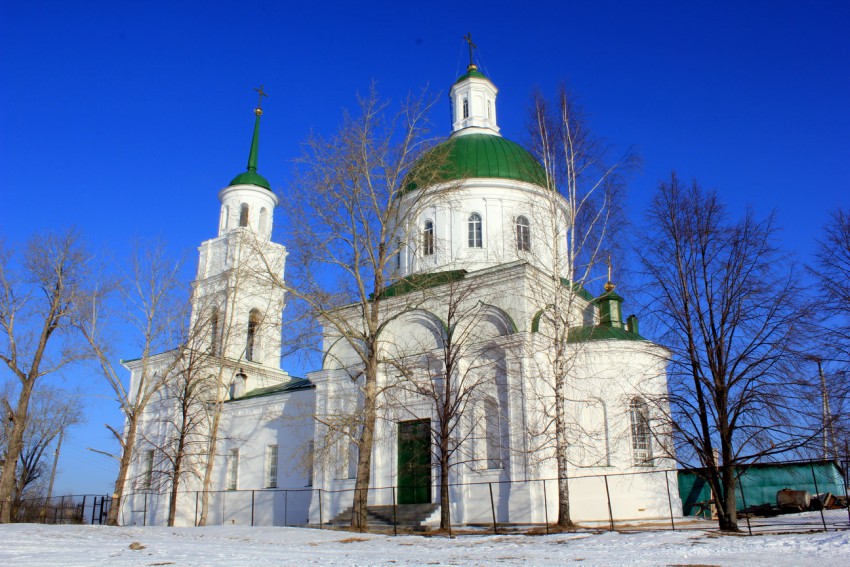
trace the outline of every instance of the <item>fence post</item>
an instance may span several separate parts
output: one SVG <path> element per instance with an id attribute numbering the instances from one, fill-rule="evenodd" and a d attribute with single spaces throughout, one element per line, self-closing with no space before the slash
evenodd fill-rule
<path id="1" fill-rule="evenodd" d="M 285 498 L 284 507 L 284 526 L 288 526 L 288 490 L 285 490 L 284 493 Z"/>
<path id="2" fill-rule="evenodd" d="M 397 530 L 397 508 L 396 487 L 394 486 L 390 489 L 392 490 L 393 508 L 393 527 L 394 535 L 396 536 L 398 535 Z"/>
<path id="3" fill-rule="evenodd" d="M 251 489 L 251 527 L 255 526 L 254 525 L 255 502 L 255 490 Z"/>
<path id="4" fill-rule="evenodd" d="M 548 509 L 548 501 L 546 487 L 546 481 L 544 478 L 543 483 L 544 510 L 545 529 L 547 536 L 549 533 Z"/>
<path id="5" fill-rule="evenodd" d="M 745 511 L 747 507 L 745 495 L 741 479 L 743 475 L 743 468 L 738 476 L 738 480 L 739 488 L 741 494 L 742 502 Z M 752 531 L 750 521 L 749 513 L 745 512 L 748 530 L 749 535 L 752 536 Z"/>
<path id="6" fill-rule="evenodd" d="M 820 513 L 823 527 L 824 531 L 828 531 L 827 526 L 825 521 L 824 510 L 824 501 L 818 495 L 818 499 L 820 503 Z M 814 463 L 810 461 L 810 467 L 814 484 L 816 494 L 819 495 L 820 494 L 814 469 Z"/>
<path id="7" fill-rule="evenodd" d="M 318 489 L 319 493 L 319 521 L 320 519 L 319 525 L 320 529 L 323 529 L 323 506 L 322 502 L 323 498 L 322 489 L 320 488 Z"/>
<path id="8" fill-rule="evenodd" d="M 488 483 L 490 496 L 491 508 L 492 515 L 493 521 L 493 528 L 494 534 L 497 534 L 497 524 L 495 511 L 493 494 L 492 487 L 492 482 Z"/>
<path id="9" fill-rule="evenodd" d="M 97 504 L 97 496 L 94 496 L 93 499 L 92 509 L 91 524 L 94 525 L 95 521 L 95 516 Z M 101 524 L 100 520 L 97 524 Z"/>
<path id="10" fill-rule="evenodd" d="M 675 526 L 674 515 L 672 505 L 672 499 L 670 491 L 669 478 L 669 471 L 666 470 L 664 471 L 666 484 L 667 489 L 668 503 L 670 513 L 671 525 L 673 531 L 675 531 Z"/>
<path id="11" fill-rule="evenodd" d="M 199 496 L 199 491 L 196 491 L 196 500 L 194 522 L 194 526 L 197 527 L 198 525 L 198 516 Z"/>
<path id="12" fill-rule="evenodd" d="M 148 493 L 146 491 L 144 494 L 144 498 L 143 519 L 143 527 L 146 526 L 146 522 L 147 508 Z"/>
<path id="13" fill-rule="evenodd" d="M 613 531 L 615 530 L 613 516 L 609 487 L 607 475 L 603 475 L 604 482 L 605 486 L 607 503 L 609 516 L 610 530 Z"/>

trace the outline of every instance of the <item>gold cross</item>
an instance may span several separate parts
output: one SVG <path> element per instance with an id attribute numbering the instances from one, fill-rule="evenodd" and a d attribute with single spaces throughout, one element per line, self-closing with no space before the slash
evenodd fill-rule
<path id="1" fill-rule="evenodd" d="M 474 66 L 473 57 L 473 49 L 477 49 L 477 45 L 473 43 L 470 31 L 462 38 L 468 43 L 469 49 L 469 60 L 470 58 L 469 66 L 472 67 Z"/>
<path id="2" fill-rule="evenodd" d="M 268 95 L 263 91 L 263 87 L 262 85 L 258 88 L 253 89 L 258 93 L 258 104 L 257 108 L 261 110 L 262 98 L 264 97 L 268 97 Z"/>

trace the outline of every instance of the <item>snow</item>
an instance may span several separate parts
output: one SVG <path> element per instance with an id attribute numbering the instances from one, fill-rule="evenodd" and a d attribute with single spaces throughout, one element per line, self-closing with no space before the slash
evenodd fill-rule
<path id="1" fill-rule="evenodd" d="M 0 526 L 0 565 L 62 567 L 105 565 L 118 567 L 166 565 L 183 566 L 255 566 L 320 565 L 324 566 L 407 565 L 516 565 L 531 566 L 561 565 L 578 562 L 582 565 L 626 565 L 643 566 L 666 565 L 712 565 L 725 566 L 758 565 L 785 566 L 824 565 L 837 566 L 850 564 L 850 531 L 748 536 L 732 536 L 700 531 L 658 531 L 638 533 L 594 532 L 555 534 L 544 536 L 506 535 L 468 535 L 455 538 L 366 534 L 303 528 L 223 526 L 198 528 L 74 526 L 52 526 L 33 524 L 8 524 Z M 130 549 L 133 542 L 141 543 L 142 549 Z"/>

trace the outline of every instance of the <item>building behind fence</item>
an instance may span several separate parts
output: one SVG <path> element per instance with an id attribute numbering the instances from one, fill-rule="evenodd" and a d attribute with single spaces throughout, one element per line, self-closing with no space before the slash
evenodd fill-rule
<path id="1" fill-rule="evenodd" d="M 717 524 L 711 520 L 711 493 L 696 471 L 661 470 L 639 473 L 575 476 L 569 480 L 572 509 L 582 512 L 574 518 L 584 527 L 631 530 L 660 529 L 713 529 Z M 737 498 L 741 528 L 753 531 L 784 529 L 850 529 L 850 511 L 846 507 L 848 487 L 840 467 L 833 461 L 799 462 L 751 465 L 740 469 Z M 332 491 L 310 488 L 290 489 L 232 490 L 210 492 L 207 525 L 296 526 L 313 525 L 317 527 L 348 525 L 354 489 Z M 481 526 L 499 531 L 554 523 L 557 518 L 557 479 L 519 480 L 453 484 L 450 488 L 453 521 L 454 525 Z M 430 486 L 431 505 L 398 505 L 399 486 L 369 488 L 369 528 L 379 530 L 418 526 L 430 529 L 439 525 L 438 486 Z M 768 518 L 743 513 L 743 509 L 776 504 L 776 492 L 785 488 L 808 491 L 813 495 L 829 493 L 840 498 L 836 509 Z M 121 503 L 120 520 L 125 525 L 163 525 L 167 522 L 168 494 L 136 493 L 127 496 Z M 202 493 L 185 491 L 179 495 L 177 525 L 197 525 L 201 510 Z M 654 514 L 633 513 L 634 490 L 627 499 L 616 495 L 647 486 L 662 487 L 653 492 L 637 495 Z M 458 512 L 458 501 L 467 506 L 462 517 Z M 410 515 L 411 506 L 418 506 L 416 514 Z M 647 482 L 648 474 L 656 477 Z M 343 513 L 327 513 L 342 509 Z"/>

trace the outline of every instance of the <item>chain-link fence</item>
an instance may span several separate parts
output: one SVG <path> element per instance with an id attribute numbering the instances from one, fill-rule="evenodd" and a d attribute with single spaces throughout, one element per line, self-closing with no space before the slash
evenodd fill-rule
<path id="1" fill-rule="evenodd" d="M 666 529 L 683 530 L 712 530 L 718 528 L 714 495 L 702 470 L 651 470 L 613 474 L 577 474 L 566 480 L 572 519 L 580 528 L 637 531 Z M 745 533 L 776 531 L 837 530 L 850 529 L 847 482 L 841 467 L 834 461 L 803 461 L 749 465 L 735 469 L 738 525 Z M 450 484 L 448 492 L 453 531 L 548 533 L 558 520 L 559 486 L 557 478 L 514 481 L 494 480 Z M 220 525 L 346 527 L 352 524 L 353 483 L 340 481 L 336 490 L 305 488 L 213 491 L 207 494 L 206 525 Z M 426 483 L 415 486 L 370 487 L 365 530 L 396 533 L 434 529 L 440 524 L 439 486 Z M 166 525 L 171 502 L 169 494 L 138 493 L 127 495 L 121 502 L 120 519 L 123 525 Z M 198 525 L 204 510 L 202 492 L 180 492 L 174 507 L 176 525 Z"/>

